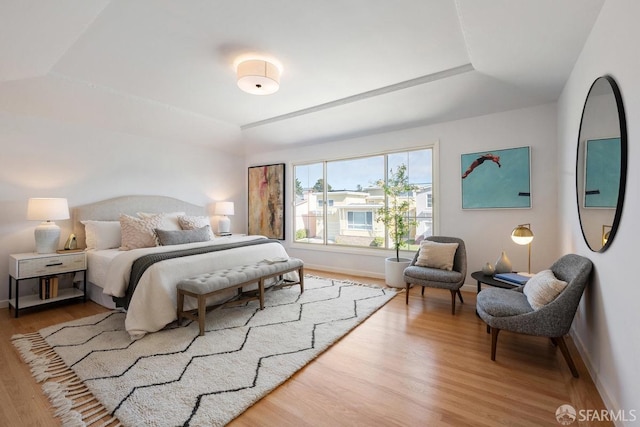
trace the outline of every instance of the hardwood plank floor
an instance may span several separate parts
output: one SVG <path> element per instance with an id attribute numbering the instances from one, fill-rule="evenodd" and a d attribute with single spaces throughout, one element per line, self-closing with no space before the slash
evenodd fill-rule
<path id="1" fill-rule="evenodd" d="M 573 378 L 559 350 L 546 339 L 502 332 L 498 344 L 496 362 L 490 361 L 490 337 L 483 322 L 475 314 L 475 293 L 463 293 L 465 304 L 458 304 L 456 316 L 450 315 L 450 293 L 442 290 L 427 289 L 423 300 L 418 289 L 413 289 L 407 306 L 401 293 L 332 347 L 232 422 L 231 426 L 356 426 L 360 425 L 427 426 L 559 426 L 554 413 L 561 404 L 569 403 L 577 409 L 606 409 L 571 339 L 567 340 L 581 377 Z M 10 341 L 11 335 L 36 331 L 43 327 L 105 311 L 104 307 L 88 302 L 23 313 L 16 320 L 7 309 L 0 310 L 0 338 L 3 342 L 0 352 L 0 426 L 59 426 L 48 401 Z M 307 270 L 308 274 L 382 284 L 383 280 Z M 576 421 L 573 425 L 589 425 Z"/>

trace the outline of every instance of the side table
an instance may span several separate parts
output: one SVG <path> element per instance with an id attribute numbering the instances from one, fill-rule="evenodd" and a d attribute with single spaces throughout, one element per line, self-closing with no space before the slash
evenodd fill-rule
<path id="1" fill-rule="evenodd" d="M 9 306 L 14 308 L 14 313 L 17 318 L 21 309 L 43 305 L 62 300 L 82 298 L 86 302 L 87 261 L 85 251 L 67 253 L 41 254 L 32 253 L 10 254 L 9 259 Z M 38 294 L 30 295 L 20 295 L 20 282 L 27 279 L 38 279 L 46 277 L 53 277 L 60 274 L 82 272 L 82 290 L 74 286 L 59 290 L 58 296 L 42 300 Z M 13 290 L 15 284 L 15 297 L 13 297 Z"/>
<path id="2" fill-rule="evenodd" d="M 491 286 L 507 289 L 515 288 L 520 286 L 514 284 L 510 284 L 494 279 L 493 276 L 489 276 L 485 275 L 482 271 L 476 271 L 471 273 L 471 277 L 477 281 L 477 293 L 481 292 L 481 285 L 484 284 Z"/>

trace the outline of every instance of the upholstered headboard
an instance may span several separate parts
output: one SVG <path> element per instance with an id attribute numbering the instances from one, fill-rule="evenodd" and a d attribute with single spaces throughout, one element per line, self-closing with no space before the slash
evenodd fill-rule
<path id="1" fill-rule="evenodd" d="M 78 243 L 78 247 L 85 248 L 85 231 L 84 226 L 80 221 L 87 220 L 110 221 L 118 221 L 120 213 L 135 216 L 137 212 L 159 213 L 166 212 L 184 212 L 188 215 L 208 215 L 205 207 L 196 205 L 174 198 L 163 196 L 122 196 L 72 208 L 72 213 L 73 231 L 76 236 Z"/>

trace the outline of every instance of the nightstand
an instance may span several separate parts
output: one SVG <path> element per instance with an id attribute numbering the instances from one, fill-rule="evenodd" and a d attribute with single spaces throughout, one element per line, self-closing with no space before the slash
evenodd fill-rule
<path id="1" fill-rule="evenodd" d="M 38 306 L 69 299 L 81 298 L 86 302 L 86 277 L 87 263 L 86 252 L 79 252 L 48 254 L 27 253 L 11 254 L 9 260 L 9 305 L 13 307 L 17 319 L 20 309 Z M 58 296 L 46 299 L 41 299 L 39 294 L 20 296 L 19 291 L 20 282 L 26 279 L 37 279 L 49 277 L 64 273 L 74 273 L 83 272 L 83 289 L 76 288 L 75 284 L 70 288 L 59 289 Z M 12 298 L 12 291 L 15 282 L 15 298 Z"/>

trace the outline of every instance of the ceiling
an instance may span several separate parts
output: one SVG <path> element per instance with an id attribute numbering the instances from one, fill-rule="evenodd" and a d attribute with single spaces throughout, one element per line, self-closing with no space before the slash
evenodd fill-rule
<path id="1" fill-rule="evenodd" d="M 83 128 L 131 134 L 170 142 L 205 144 L 230 152 L 242 153 L 304 145 L 470 117 L 556 101 L 605 0 L 355 0 L 339 1 L 295 0 L 111 0 L 11 0 L 0 4 L 0 112 L 71 124 Z M 276 58 L 283 66 L 280 91 L 260 97 L 242 92 L 236 85 L 234 59 L 247 53 Z"/>

